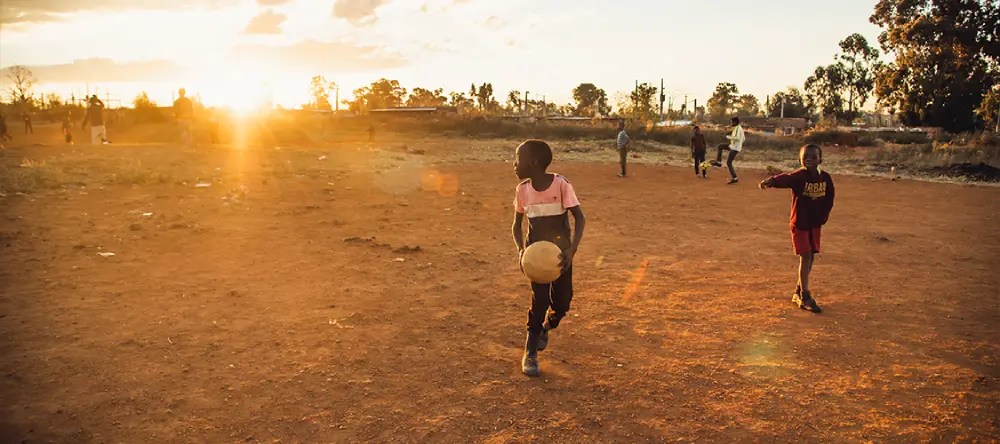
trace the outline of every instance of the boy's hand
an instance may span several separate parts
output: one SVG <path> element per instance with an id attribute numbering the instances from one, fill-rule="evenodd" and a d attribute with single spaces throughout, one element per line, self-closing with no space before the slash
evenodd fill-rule
<path id="1" fill-rule="evenodd" d="M 771 185 L 771 180 L 770 178 L 762 180 L 759 184 L 759 188 L 762 190 L 766 190 L 765 189 L 770 187 Z"/>
<path id="2" fill-rule="evenodd" d="M 572 264 L 573 257 L 574 257 L 576 252 L 575 248 L 570 247 L 572 248 L 568 249 L 561 254 L 559 266 L 562 272 L 565 272 Z"/>

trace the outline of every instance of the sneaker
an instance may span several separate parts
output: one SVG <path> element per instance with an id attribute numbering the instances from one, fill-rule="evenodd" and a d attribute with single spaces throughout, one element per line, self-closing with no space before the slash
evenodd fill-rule
<path id="1" fill-rule="evenodd" d="M 737 178 L 732 178 L 726 183 L 730 185 L 739 183 L 739 179 Z"/>
<path id="2" fill-rule="evenodd" d="M 621 178 L 625 178 L 627 177 L 624 173 L 620 173 L 617 177 Z"/>
<path id="3" fill-rule="evenodd" d="M 711 161 L 710 164 L 715 167 L 722 167 L 722 163 L 719 161 Z"/>
<path id="4" fill-rule="evenodd" d="M 549 328 L 543 327 L 543 328 L 539 336 L 537 343 L 537 351 L 544 351 L 547 346 L 548 341 L 549 337 Z"/>
<path id="5" fill-rule="evenodd" d="M 818 305 L 809 292 L 805 292 L 801 294 L 797 294 L 793 296 L 793 302 L 801 309 L 813 312 L 814 313 L 818 313 L 822 312 L 822 308 Z"/>
<path id="6" fill-rule="evenodd" d="M 522 371 L 525 375 L 532 376 L 539 376 L 540 372 L 539 364 L 537 357 L 537 353 L 530 353 L 526 351 L 523 357 L 522 362 Z"/>

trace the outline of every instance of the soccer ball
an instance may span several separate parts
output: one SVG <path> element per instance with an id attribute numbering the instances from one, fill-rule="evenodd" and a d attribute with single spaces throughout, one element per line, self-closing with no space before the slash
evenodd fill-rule
<path id="1" fill-rule="evenodd" d="M 541 241 L 533 243 L 526 248 L 521 258 L 521 267 L 524 273 L 532 282 L 540 284 L 547 284 L 559 278 L 562 271 L 559 266 L 561 259 L 562 252 L 560 248 L 553 243 L 545 241 Z"/>

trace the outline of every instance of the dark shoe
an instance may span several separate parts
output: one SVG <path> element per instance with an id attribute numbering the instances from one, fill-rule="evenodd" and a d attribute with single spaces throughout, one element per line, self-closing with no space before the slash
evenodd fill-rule
<path id="1" fill-rule="evenodd" d="M 627 177 L 625 173 L 620 173 L 617 177 L 621 178 L 625 178 Z"/>
<path id="2" fill-rule="evenodd" d="M 726 183 L 730 185 L 739 183 L 739 179 L 737 178 L 732 178 Z"/>
<path id="3" fill-rule="evenodd" d="M 524 355 L 522 359 L 522 372 L 529 376 L 537 376 L 540 374 L 540 370 L 537 355 L 537 346 L 540 333 L 535 333 L 533 334 L 529 332 L 527 336 Z"/>
<path id="4" fill-rule="evenodd" d="M 525 375 L 530 376 L 539 376 L 540 372 L 539 364 L 537 357 L 537 353 L 530 354 L 526 351 L 522 359 L 522 371 Z"/>
<path id="5" fill-rule="evenodd" d="M 715 167 L 722 167 L 722 163 L 719 161 L 711 161 L 710 164 Z"/>
<path id="6" fill-rule="evenodd" d="M 537 345 L 537 351 L 544 351 L 547 346 L 548 341 L 549 337 L 549 329 L 544 326 L 538 338 Z"/>
<path id="7" fill-rule="evenodd" d="M 822 312 L 822 308 L 818 305 L 809 292 L 806 292 L 800 295 L 796 294 L 793 298 L 793 302 L 801 309 L 813 312 L 814 313 L 818 313 Z"/>

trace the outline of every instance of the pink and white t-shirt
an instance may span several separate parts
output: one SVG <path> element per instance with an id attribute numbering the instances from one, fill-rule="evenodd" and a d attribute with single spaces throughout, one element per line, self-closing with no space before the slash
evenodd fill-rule
<path id="1" fill-rule="evenodd" d="M 517 185 L 514 203 L 516 211 L 526 215 L 528 219 L 528 243 L 543 240 L 554 242 L 562 247 L 568 247 L 570 232 L 569 220 L 567 210 L 580 205 L 573 187 L 566 178 L 558 174 L 553 174 L 554 178 L 551 185 L 547 189 L 540 191 L 534 189 L 530 180 L 526 180 Z"/>

